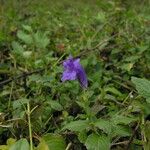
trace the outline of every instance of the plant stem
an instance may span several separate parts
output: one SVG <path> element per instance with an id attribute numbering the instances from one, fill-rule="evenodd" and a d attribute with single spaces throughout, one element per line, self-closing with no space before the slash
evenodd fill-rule
<path id="1" fill-rule="evenodd" d="M 9 98 L 8 105 L 8 109 L 10 109 L 11 101 L 13 89 L 13 81 L 11 84 L 11 89 Z"/>
<path id="2" fill-rule="evenodd" d="M 33 150 L 33 146 L 32 135 L 32 131 L 31 122 L 30 113 L 31 115 L 30 109 L 30 105 L 28 101 L 27 106 L 28 121 L 29 132 L 30 142 L 30 150 Z"/>

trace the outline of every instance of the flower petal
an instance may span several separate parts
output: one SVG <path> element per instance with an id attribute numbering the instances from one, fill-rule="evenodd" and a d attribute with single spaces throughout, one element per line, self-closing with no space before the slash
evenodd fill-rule
<path id="1" fill-rule="evenodd" d="M 74 71 L 64 71 L 61 79 L 62 81 L 71 80 L 76 80 L 77 78 L 77 73 Z"/>
<path id="2" fill-rule="evenodd" d="M 70 58 L 64 61 L 63 63 L 64 69 L 72 70 L 70 69 L 72 69 L 74 64 L 73 63 L 73 58 L 71 56 Z"/>
<path id="3" fill-rule="evenodd" d="M 88 83 L 87 79 L 86 74 L 82 66 L 79 67 L 81 68 L 79 68 L 77 73 L 77 77 L 82 87 L 83 87 L 87 88 L 88 84 Z"/>
<path id="4" fill-rule="evenodd" d="M 87 79 L 86 74 L 81 64 L 80 65 L 80 60 L 79 58 L 75 59 L 74 59 L 71 55 L 68 59 L 63 62 L 64 70 L 61 80 L 63 81 L 70 80 L 74 80 L 78 79 L 78 80 L 80 83 L 82 87 L 87 88 L 88 84 L 88 83 Z"/>

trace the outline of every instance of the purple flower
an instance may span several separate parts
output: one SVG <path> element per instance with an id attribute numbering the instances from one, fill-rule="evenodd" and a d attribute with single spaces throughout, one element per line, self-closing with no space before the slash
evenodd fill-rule
<path id="1" fill-rule="evenodd" d="M 80 63 L 80 59 L 79 58 L 75 59 L 74 59 L 71 55 L 68 59 L 63 62 L 64 70 L 63 74 L 61 79 L 63 82 L 67 80 L 78 80 L 80 83 L 82 87 L 87 88 L 88 83 L 85 71 L 84 70 Z"/>

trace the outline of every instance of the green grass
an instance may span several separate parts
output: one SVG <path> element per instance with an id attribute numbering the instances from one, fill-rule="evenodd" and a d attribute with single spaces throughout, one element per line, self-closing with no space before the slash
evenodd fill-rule
<path id="1" fill-rule="evenodd" d="M 148 0 L 138 1 L 140 0 L 132 1 L 112 0 L 108 1 L 102 0 L 63 1 L 43 0 L 24 1 L 18 0 L 9 0 L 5 1 L 1 0 L 0 3 L 0 149 L 5 150 L 9 149 L 14 150 L 26 149 L 45 150 L 94 150 L 106 150 L 110 149 L 115 150 L 122 150 L 126 149 L 135 150 L 150 150 L 150 144 L 149 138 L 150 128 L 149 118 L 150 114 L 149 108 L 150 94 L 150 41 L 150 3 Z M 69 57 L 70 53 L 74 57 L 80 57 L 81 63 L 85 69 L 88 79 L 88 86 L 87 90 L 83 90 L 77 81 L 61 82 L 61 77 L 63 70 L 62 61 Z"/>

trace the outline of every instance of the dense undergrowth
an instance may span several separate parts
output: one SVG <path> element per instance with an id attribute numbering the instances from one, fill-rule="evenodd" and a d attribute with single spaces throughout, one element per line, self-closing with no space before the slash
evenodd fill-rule
<path id="1" fill-rule="evenodd" d="M 73 1 L 65 0 L 61 1 L 39 0 L 28 0 L 24 1 L 18 0 L 0 0 L 0 150 L 87 150 L 143 150 L 150 150 L 150 56 L 150 4 L 149 0 L 135 0 L 131 1 L 115 0 Z M 62 62 L 71 54 L 73 57 L 80 58 L 81 63 L 85 70 L 88 78 L 88 89 L 82 89 L 77 81 L 72 81 L 62 82 L 61 78 L 63 70 Z"/>

